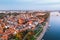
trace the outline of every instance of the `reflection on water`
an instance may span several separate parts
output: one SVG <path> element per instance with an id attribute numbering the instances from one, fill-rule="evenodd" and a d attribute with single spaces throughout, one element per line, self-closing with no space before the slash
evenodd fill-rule
<path id="1" fill-rule="evenodd" d="M 47 31 L 46 32 L 46 33 L 43 38 L 45 40 L 60 40 L 60 16 L 50 16 L 50 25 L 51 25 Z"/>

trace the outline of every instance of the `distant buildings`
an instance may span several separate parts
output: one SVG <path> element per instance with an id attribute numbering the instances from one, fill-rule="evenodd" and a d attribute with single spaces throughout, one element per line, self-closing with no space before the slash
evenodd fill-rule
<path id="1" fill-rule="evenodd" d="M 60 16 L 60 13 L 58 12 L 51 12 L 49 13 L 53 16 Z"/>

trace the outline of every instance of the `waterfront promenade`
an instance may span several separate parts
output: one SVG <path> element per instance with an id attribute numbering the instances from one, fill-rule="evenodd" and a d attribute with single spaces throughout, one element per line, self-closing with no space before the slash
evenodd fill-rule
<path id="1" fill-rule="evenodd" d="M 40 35 L 37 39 L 37 40 L 41 40 L 45 33 L 48 27 L 48 22 L 46 22 L 46 26 L 43 27 L 43 30 Z"/>

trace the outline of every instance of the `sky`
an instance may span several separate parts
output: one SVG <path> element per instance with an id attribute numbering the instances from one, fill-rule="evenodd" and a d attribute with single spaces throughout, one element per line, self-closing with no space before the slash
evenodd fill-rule
<path id="1" fill-rule="evenodd" d="M 0 10 L 60 10 L 60 0 L 0 0 Z"/>

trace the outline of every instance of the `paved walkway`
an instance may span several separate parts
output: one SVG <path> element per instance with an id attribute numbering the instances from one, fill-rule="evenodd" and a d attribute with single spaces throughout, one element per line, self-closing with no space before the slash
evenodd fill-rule
<path id="1" fill-rule="evenodd" d="M 43 30 L 39 37 L 38 36 L 37 40 L 41 40 L 45 33 L 48 27 L 48 22 L 46 22 L 46 26 L 43 27 Z"/>

